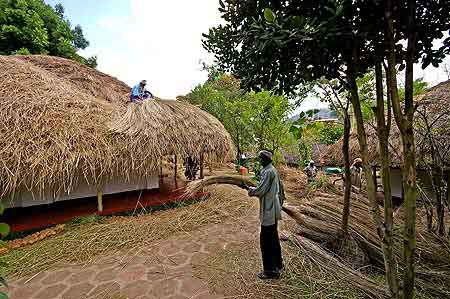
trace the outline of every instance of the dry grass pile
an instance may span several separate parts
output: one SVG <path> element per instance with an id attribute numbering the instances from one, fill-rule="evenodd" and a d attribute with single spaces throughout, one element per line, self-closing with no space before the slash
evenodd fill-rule
<path id="1" fill-rule="evenodd" d="M 192 197 L 194 195 L 201 192 L 206 188 L 210 186 L 219 185 L 234 185 L 240 187 L 246 186 L 251 187 L 255 187 L 256 183 L 249 177 L 242 176 L 236 175 L 223 175 L 221 176 L 214 176 L 208 177 L 204 179 L 192 182 L 187 186 L 184 196 L 186 198 Z"/>
<path id="2" fill-rule="evenodd" d="M 118 251 L 127 250 L 137 253 L 139 248 L 147 247 L 152 243 L 178 233 L 190 232 L 208 223 L 218 223 L 234 217 L 243 217 L 249 214 L 249 210 L 254 209 L 254 202 L 242 200 L 246 193 L 240 189 L 221 186 L 211 191 L 209 199 L 195 204 L 175 209 L 140 215 L 135 217 L 117 218 L 102 218 L 98 221 L 83 225 L 77 225 L 66 229 L 63 233 L 21 249 L 13 250 L 0 258 L 0 260 L 8 263 L 9 277 L 22 277 L 28 274 L 37 273 L 58 265 L 73 264 L 87 264 L 103 253 L 113 254 Z"/>
<path id="3" fill-rule="evenodd" d="M 285 191 L 288 196 L 295 198 L 303 198 L 308 189 L 307 176 L 299 169 L 285 166 L 281 166 L 277 168 L 284 185 Z"/>
<path id="4" fill-rule="evenodd" d="M 268 299 L 293 298 L 368 298 L 367 292 L 357 289 L 343 277 L 334 274 L 310 259 L 295 243 L 287 242 L 282 244 L 285 268 L 280 280 L 274 281 L 261 281 L 256 276 L 257 271 L 261 268 L 261 262 L 259 246 L 256 241 L 237 244 L 220 252 L 201 263 L 194 265 L 195 276 L 207 281 L 210 289 L 220 294 L 226 294 L 227 298 L 259 299 L 264 298 Z"/>
<path id="5" fill-rule="evenodd" d="M 47 238 L 55 236 L 63 232 L 66 225 L 62 224 L 54 227 L 43 230 L 32 234 L 20 239 L 15 239 L 11 241 L 6 242 L 5 247 L 0 248 L 0 254 L 4 254 L 12 250 L 21 248 L 32 245 Z"/>
<path id="6" fill-rule="evenodd" d="M 340 243 L 338 238 L 341 234 L 341 224 L 343 204 L 342 193 L 333 194 L 316 191 L 299 206 L 293 207 L 285 207 L 284 211 L 290 215 L 299 225 L 299 233 L 303 236 L 327 247 L 338 253 Z M 416 265 L 418 276 L 416 285 L 422 296 L 431 295 L 441 297 L 450 296 L 450 292 L 446 288 L 442 288 L 450 279 L 450 269 L 448 261 L 450 260 L 450 247 L 447 240 L 441 239 L 434 235 L 424 231 L 424 227 L 419 223 L 417 227 L 417 260 Z M 350 256 L 340 256 L 335 263 L 342 259 L 350 267 L 355 269 L 365 266 L 373 267 L 382 273 L 384 268 L 383 256 L 378 235 L 370 213 L 369 204 L 365 196 L 352 194 L 349 228 L 350 239 L 355 241 L 358 248 L 349 252 Z M 396 258 L 401 268 L 403 239 L 402 218 L 398 216 L 395 221 L 395 236 L 396 244 L 395 248 Z M 366 256 L 361 261 L 367 261 L 366 265 L 360 263 L 361 259 L 355 255 L 355 251 Z M 320 257 L 318 252 L 313 248 L 309 248 L 309 255 Z M 339 275 L 340 267 L 333 267 L 334 271 Z M 354 286 L 361 286 L 359 280 L 354 280 Z"/>
<path id="7" fill-rule="evenodd" d="M 186 103 L 159 100 L 149 101 L 141 105 L 127 104 L 130 87 L 118 80 L 70 60 L 55 57 L 39 56 L 0 56 L 0 182 L 1 196 L 13 195 L 26 191 L 44 194 L 49 197 L 54 194 L 69 193 L 83 180 L 90 185 L 100 184 L 118 175 L 126 179 L 137 176 L 152 175 L 159 167 L 161 158 L 165 155 L 176 154 L 198 156 L 201 151 L 207 152 L 206 159 L 225 160 L 233 149 L 230 136 L 216 119 L 197 108 Z"/>

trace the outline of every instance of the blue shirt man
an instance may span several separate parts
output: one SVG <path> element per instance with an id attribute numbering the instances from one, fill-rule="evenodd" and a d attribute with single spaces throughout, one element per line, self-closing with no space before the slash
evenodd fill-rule
<path id="1" fill-rule="evenodd" d="M 147 83 L 145 79 L 138 84 L 133 87 L 131 91 L 130 99 L 132 102 L 138 100 L 144 100 L 150 97 L 153 98 L 153 95 L 149 92 L 145 90 L 145 87 Z"/>

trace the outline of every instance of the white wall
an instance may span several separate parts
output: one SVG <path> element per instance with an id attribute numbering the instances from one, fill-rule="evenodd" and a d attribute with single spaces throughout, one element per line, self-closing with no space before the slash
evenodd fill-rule
<path id="1" fill-rule="evenodd" d="M 55 196 L 51 193 L 49 193 L 42 195 L 26 191 L 27 192 L 22 192 L 16 195 L 15 201 L 5 200 L 4 203 L 7 207 L 25 207 L 48 204 L 56 202 L 80 198 L 93 197 L 97 196 L 97 191 L 95 186 L 89 185 L 84 181 L 73 191 L 69 194 L 63 194 Z M 138 178 L 130 179 L 130 182 L 126 182 L 123 178 L 116 177 L 105 184 L 103 188 L 103 194 L 105 195 L 125 192 L 137 190 L 147 190 L 159 188 L 159 178 L 157 174 L 144 178 Z"/>

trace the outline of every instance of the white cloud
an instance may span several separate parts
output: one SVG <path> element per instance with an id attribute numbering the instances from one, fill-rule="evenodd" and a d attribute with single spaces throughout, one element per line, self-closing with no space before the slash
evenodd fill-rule
<path id="1" fill-rule="evenodd" d="M 129 0 L 130 15 L 124 16 L 104 16 L 97 21 L 99 29 L 112 37 L 110 42 L 88 48 L 84 53 L 89 55 L 98 54 L 99 70 L 110 74 L 132 85 L 143 79 L 147 79 L 149 83 L 149 89 L 156 95 L 163 98 L 174 98 L 178 95 L 188 93 L 196 84 L 200 83 L 206 79 L 206 74 L 200 70 L 199 60 L 211 60 L 211 56 L 203 49 L 201 44 L 202 34 L 208 32 L 209 28 L 219 23 L 218 1 L 210 0 L 197 0 L 193 1 L 177 0 L 154 1 L 138 0 Z"/>
<path id="2" fill-rule="evenodd" d="M 188 93 L 194 86 L 204 81 L 207 77 L 206 73 L 200 70 L 199 60 L 211 62 L 213 57 L 203 49 L 201 44 L 202 34 L 207 32 L 209 28 L 221 22 L 218 10 L 218 0 L 166 0 L 162 1 L 150 0 L 129 0 L 129 15 L 114 16 L 106 15 L 97 20 L 98 30 L 106 36 L 100 41 L 93 41 L 93 45 L 81 54 L 88 55 L 98 55 L 99 70 L 117 77 L 131 86 L 143 79 L 147 79 L 149 83 L 149 89 L 159 97 L 172 99 L 179 95 Z M 446 75 L 441 68 L 437 69 L 430 67 L 425 70 L 421 70 L 420 66 L 415 66 L 415 78 L 422 77 L 433 85 L 447 79 Z M 302 106 L 302 110 L 326 106 L 316 99 L 307 99 Z"/>

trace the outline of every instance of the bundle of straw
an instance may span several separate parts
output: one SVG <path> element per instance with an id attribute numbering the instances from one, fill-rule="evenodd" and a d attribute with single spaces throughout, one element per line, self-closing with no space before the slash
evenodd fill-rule
<path id="1" fill-rule="evenodd" d="M 209 186 L 221 184 L 234 185 L 244 189 L 248 187 L 255 187 L 256 185 L 255 181 L 248 177 L 236 175 L 223 175 L 221 176 L 214 176 L 210 177 L 190 183 L 187 187 L 185 193 L 183 197 L 187 198 L 192 196 L 203 191 L 207 187 Z"/>
<path id="2" fill-rule="evenodd" d="M 371 298 L 388 298 L 388 293 L 386 289 L 380 286 L 374 281 L 368 278 L 359 272 L 354 270 L 342 263 L 321 247 L 308 239 L 295 236 L 293 239 L 294 242 L 306 255 L 310 259 L 317 265 L 333 273 L 338 277 L 356 287 L 361 291 L 367 294 Z"/>

